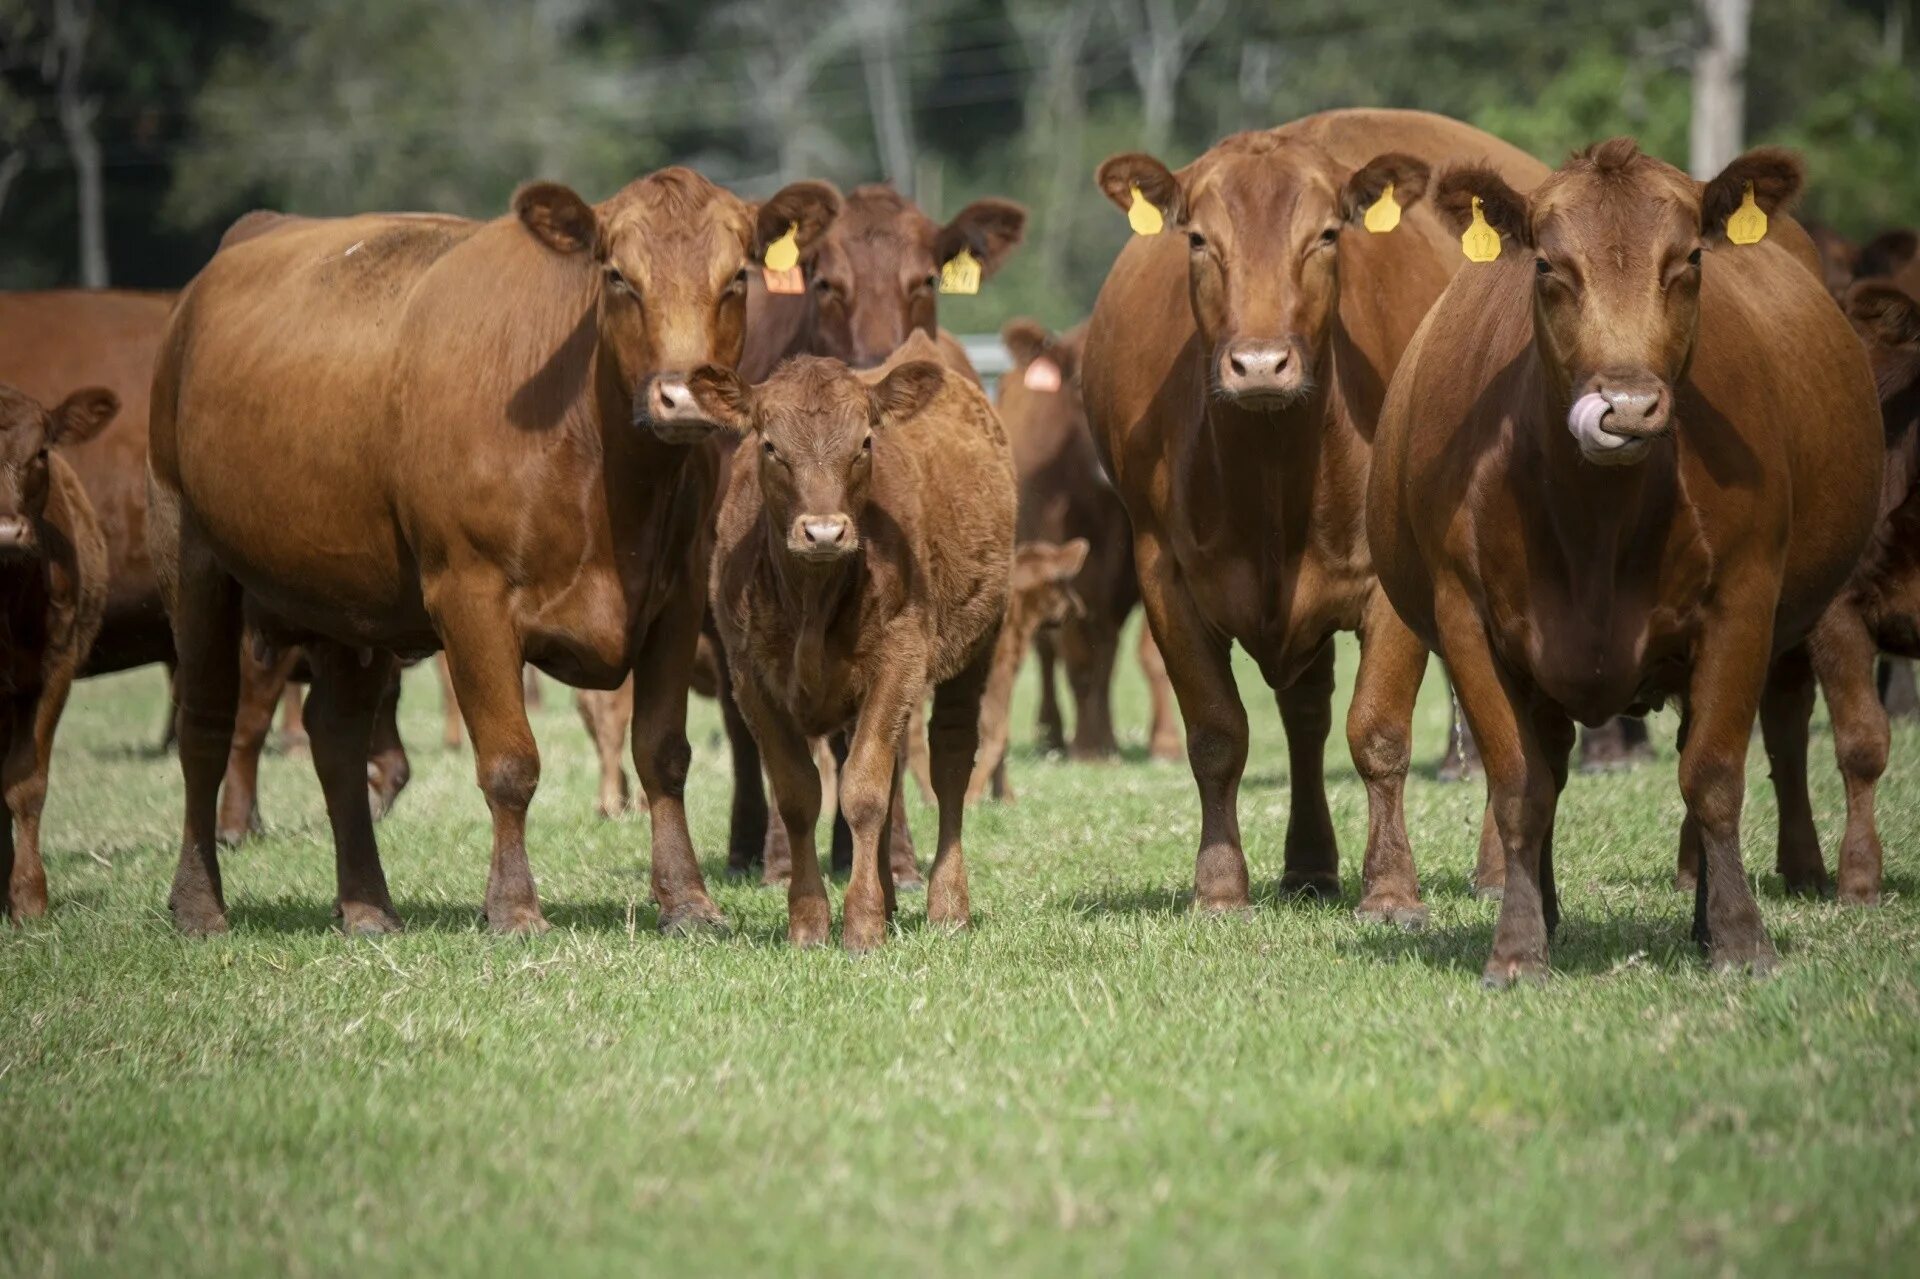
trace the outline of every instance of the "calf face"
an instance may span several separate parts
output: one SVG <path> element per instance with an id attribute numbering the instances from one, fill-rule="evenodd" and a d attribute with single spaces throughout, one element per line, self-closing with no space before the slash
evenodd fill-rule
<path id="1" fill-rule="evenodd" d="M 1314 391 L 1314 374 L 1338 301 L 1338 262 L 1344 233 L 1358 226 L 1389 184 L 1402 208 L 1421 198 L 1428 181 L 1428 165 L 1410 156 L 1386 153 L 1350 173 L 1314 145 L 1258 133 L 1229 138 L 1177 174 L 1148 154 L 1115 155 L 1100 166 L 1096 179 L 1103 192 L 1124 211 L 1138 196 L 1158 208 L 1189 248 L 1189 295 L 1196 325 L 1211 354 L 1210 377 L 1214 395 L 1253 408 L 1282 408 Z"/>
<path id="2" fill-rule="evenodd" d="M 1015 548 L 1011 571 L 1009 593 L 1009 616 L 1028 624 L 1027 629 L 1057 624 L 1086 615 L 1085 605 L 1071 585 L 1085 563 L 1091 545 L 1086 538 L 1074 538 L 1064 543 L 1038 541 L 1022 543 Z"/>
<path id="3" fill-rule="evenodd" d="M 1500 235 L 1504 250 L 1532 254 L 1534 274 L 1534 342 L 1545 366 L 1569 405 L 1568 424 L 1587 460 L 1625 466 L 1641 461 L 1670 429 L 1674 386 L 1685 373 L 1697 337 L 1701 278 L 1706 252 L 1738 254 L 1726 237 L 1727 219 L 1741 207 L 1749 189 L 1758 208 L 1770 216 L 1789 208 L 1802 183 L 1802 165 L 1793 153 L 1767 147 L 1744 154 L 1704 186 L 1640 151 L 1631 139 L 1619 138 L 1586 149 L 1525 198 L 1489 169 L 1477 166 L 1448 172 L 1438 183 L 1435 206 L 1462 231 L 1472 224 L 1476 199 L 1486 222 Z M 1738 269 L 1736 259 L 1720 269 Z"/>
<path id="4" fill-rule="evenodd" d="M 541 182 L 521 187 L 512 205 L 527 231 L 556 253 L 589 256 L 597 268 L 596 301 L 599 350 L 610 358 L 632 402 L 634 425 L 650 429 L 668 443 L 691 443 L 705 437 L 712 425 L 698 417 L 687 389 L 687 373 L 706 364 L 737 364 L 743 350 L 748 272 L 770 244 L 792 230 L 803 252 L 815 243 L 837 215 L 840 199 L 832 187 L 816 182 L 795 182 L 761 205 L 747 204 L 688 169 L 669 168 L 640 179 L 595 207 L 561 184 Z"/>
<path id="5" fill-rule="evenodd" d="M 843 362 L 802 356 L 784 363 L 768 382 L 751 387 L 730 369 L 710 365 L 695 371 L 687 386 L 704 419 L 749 439 L 759 450 L 758 480 L 771 527 L 784 531 L 786 552 L 797 560 L 820 563 L 837 561 L 861 548 L 863 517 L 873 482 L 875 434 L 915 415 L 938 394 L 946 374 L 940 365 L 924 360 L 902 364 L 873 386 L 858 378 Z"/>
<path id="6" fill-rule="evenodd" d="M 1866 346 L 1890 434 L 1920 420 L 1920 302 L 1892 283 L 1874 280 L 1853 285 L 1845 300 L 1847 315 Z"/>
<path id="7" fill-rule="evenodd" d="M 943 227 L 933 222 L 919 207 L 887 186 L 864 186 L 853 191 L 808 265 L 815 318 L 814 352 L 864 369 L 879 366 L 916 330 L 935 337 L 940 269 L 966 250 L 981 264 L 983 278 L 998 269 L 1021 241 L 1027 214 L 1020 206 L 999 199 L 983 199 L 968 205 Z"/>
<path id="8" fill-rule="evenodd" d="M 49 450 L 55 446 L 81 443 L 97 434 L 119 410 L 119 400 L 112 391 L 99 387 L 76 391 L 51 411 L 12 387 L 0 385 L 0 557 L 35 557 L 40 551 L 37 527 L 45 513 L 50 489 Z"/>

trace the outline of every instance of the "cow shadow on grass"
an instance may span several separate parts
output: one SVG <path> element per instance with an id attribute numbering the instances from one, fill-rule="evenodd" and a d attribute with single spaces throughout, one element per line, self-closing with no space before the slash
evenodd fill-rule
<path id="1" fill-rule="evenodd" d="M 1148 886 L 1113 886 L 1073 893 L 1060 900 L 1057 908 L 1072 915 L 1115 915 L 1176 916 L 1194 913 L 1195 895 L 1191 885 L 1176 887 L 1161 884 Z M 1252 913 L 1276 910 L 1328 913 L 1351 912 L 1354 903 L 1344 891 L 1340 897 L 1329 898 L 1282 889 L 1277 879 L 1269 878 L 1253 883 L 1250 893 Z"/>

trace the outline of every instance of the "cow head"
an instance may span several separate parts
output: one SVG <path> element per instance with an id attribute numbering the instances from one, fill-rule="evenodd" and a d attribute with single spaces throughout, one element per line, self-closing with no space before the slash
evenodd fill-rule
<path id="1" fill-rule="evenodd" d="M 1034 319 L 1022 317 L 1008 321 L 1001 330 L 1002 341 L 1012 358 L 1013 366 L 998 382 L 997 398 L 1004 411 L 1030 413 L 1044 409 L 1077 415 L 1083 407 L 1076 383 L 1084 347 L 1084 329 L 1055 335 Z"/>
<path id="2" fill-rule="evenodd" d="M 1631 139 L 1619 138 L 1587 148 L 1525 198 L 1484 166 L 1451 171 L 1437 184 L 1436 207 L 1461 231 L 1470 226 L 1476 197 L 1485 221 L 1499 236 L 1504 249 L 1531 260 L 1535 346 L 1554 383 L 1570 405 L 1568 424 L 1586 458 L 1600 464 L 1627 465 L 1641 461 L 1671 428 L 1674 387 L 1685 375 L 1697 335 L 1702 270 L 1737 270 L 1740 247 L 1727 240 L 1727 221 L 1742 205 L 1750 185 L 1756 206 L 1769 216 L 1786 211 L 1801 188 L 1803 171 L 1797 155 L 1774 147 L 1749 151 L 1704 185 L 1640 151 Z M 1703 266 L 1708 251 L 1724 259 L 1724 265 Z"/>
<path id="3" fill-rule="evenodd" d="M 861 520 L 871 492 L 876 435 L 916 415 L 938 395 L 946 375 L 941 365 L 923 360 L 901 363 L 872 385 L 854 374 L 843 362 L 817 357 L 797 357 L 786 362 L 764 383 L 750 387 L 733 370 L 715 365 L 701 367 L 688 381 L 688 391 L 706 419 L 757 444 L 760 488 L 772 527 L 783 532 L 788 555 L 797 560 L 818 563 L 839 561 L 861 547 Z"/>
<path id="4" fill-rule="evenodd" d="M 879 366 L 916 330 L 935 336 L 940 269 L 966 249 L 981 265 L 983 277 L 993 275 L 1020 243 L 1027 215 L 1020 206 L 998 199 L 975 200 L 942 227 L 888 185 L 869 185 L 850 192 L 840 215 L 806 264 L 815 317 L 812 351 L 864 369 Z"/>
<path id="5" fill-rule="evenodd" d="M 1185 239 L 1189 252 L 1189 292 L 1195 322 L 1211 356 L 1210 379 L 1214 395 L 1253 409 L 1280 409 L 1309 396 L 1338 301 L 1338 266 L 1343 242 L 1390 183 L 1402 208 L 1420 199 L 1430 172 L 1426 163 L 1406 155 L 1384 154 L 1352 172 L 1314 145 L 1261 132 L 1231 136 L 1176 174 L 1152 156 L 1137 153 L 1112 156 L 1097 170 L 1097 185 L 1120 209 L 1131 209 L 1135 191 L 1160 212 L 1169 232 Z"/>
<path id="6" fill-rule="evenodd" d="M 1920 302 L 1890 281 L 1870 280 L 1853 285 L 1845 297 L 1845 307 L 1850 320 L 1867 347 L 1890 436 L 1920 422 Z"/>
<path id="7" fill-rule="evenodd" d="M 35 555 L 40 548 L 37 527 L 46 510 L 51 481 L 49 450 L 56 446 L 81 443 L 95 436 L 117 413 L 120 401 L 112 391 L 99 387 L 76 391 L 51 411 L 11 386 L 0 385 L 0 558 Z"/>
<path id="8" fill-rule="evenodd" d="M 1074 538 L 1064 543 L 1037 541 L 1022 543 L 1015 548 L 1012 564 L 1009 593 L 1009 616 L 1024 626 L 1036 627 L 1056 624 L 1086 616 L 1086 607 L 1072 585 L 1085 563 L 1091 545 L 1086 538 Z"/>
<path id="9" fill-rule="evenodd" d="M 688 169 L 667 168 L 635 181 L 599 205 L 590 205 L 568 187 L 547 181 L 525 185 L 514 194 L 513 209 L 527 231 L 552 251 L 590 261 L 596 270 L 598 336 L 603 359 L 610 359 L 632 403 L 633 421 L 670 443 L 692 443 L 706 437 L 712 427 L 695 413 L 685 379 L 694 368 L 709 364 L 736 365 L 743 351 L 747 273 L 769 244 L 793 229 L 803 250 L 817 241 L 839 212 L 839 195 L 827 184 L 806 181 L 790 185 L 761 205 L 747 203 Z"/>

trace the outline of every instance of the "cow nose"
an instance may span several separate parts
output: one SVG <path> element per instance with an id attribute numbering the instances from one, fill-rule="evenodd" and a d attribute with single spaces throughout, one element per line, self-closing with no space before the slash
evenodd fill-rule
<path id="1" fill-rule="evenodd" d="M 1652 436 L 1664 430 L 1670 415 L 1670 393 L 1663 383 L 1639 380 L 1628 382 L 1603 381 L 1595 390 L 1610 411 L 1603 422 L 1605 428 L 1618 434 L 1634 436 Z"/>
<path id="2" fill-rule="evenodd" d="M 804 541 L 809 546 L 824 550 L 838 549 L 845 541 L 851 523 L 844 515 L 803 517 L 800 522 Z"/>
<path id="3" fill-rule="evenodd" d="M 658 420 L 669 420 L 686 412 L 692 407 L 693 400 L 685 379 L 677 376 L 660 375 L 652 380 L 650 394 L 652 415 Z"/>
<path id="4" fill-rule="evenodd" d="M 1300 381 L 1291 343 L 1262 340 L 1235 342 L 1223 353 L 1220 369 L 1220 387 L 1231 396 L 1255 398 L 1290 393 L 1298 388 Z"/>
<path id="5" fill-rule="evenodd" d="M 32 538 L 31 522 L 25 516 L 0 516 L 0 551 L 16 551 L 29 548 Z"/>

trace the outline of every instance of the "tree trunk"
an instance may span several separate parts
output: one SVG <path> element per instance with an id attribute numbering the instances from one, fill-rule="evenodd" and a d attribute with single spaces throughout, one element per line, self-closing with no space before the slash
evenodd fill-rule
<path id="1" fill-rule="evenodd" d="M 1698 0 L 1702 31 L 1694 62 L 1690 143 L 1690 166 L 1693 176 L 1704 181 L 1717 175 L 1739 153 L 1744 144 L 1744 83 L 1752 0 Z"/>
<path id="2" fill-rule="evenodd" d="M 1094 0 L 1078 0 L 1049 22 L 1022 29 L 1023 41 L 1034 63 L 1041 68 L 1032 80 L 1025 132 L 1029 151 L 1028 168 L 1040 193 L 1032 266 L 1052 293 L 1066 289 L 1066 261 L 1073 238 L 1074 219 L 1085 180 L 1078 166 L 1061 160 L 1082 157 L 1086 101 L 1081 66 L 1095 11 Z"/>
<path id="3" fill-rule="evenodd" d="M 915 173 L 912 112 L 901 83 L 904 12 L 898 0 L 866 0 L 862 7 L 861 30 L 862 63 L 868 90 L 869 103 L 884 174 L 904 196 L 912 197 Z"/>
<path id="4" fill-rule="evenodd" d="M 109 282 L 105 229 L 101 151 L 92 129 L 99 104 L 83 93 L 82 76 L 94 15 L 91 0 L 57 0 L 54 10 L 54 54 L 58 60 L 57 107 L 59 121 L 75 172 L 78 220 L 79 277 L 83 288 L 104 288 Z"/>

